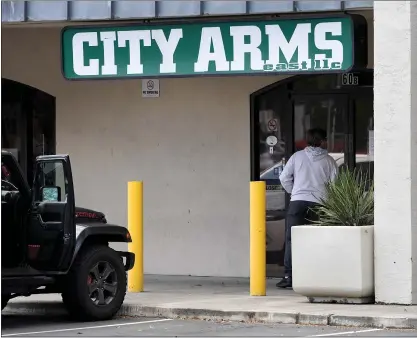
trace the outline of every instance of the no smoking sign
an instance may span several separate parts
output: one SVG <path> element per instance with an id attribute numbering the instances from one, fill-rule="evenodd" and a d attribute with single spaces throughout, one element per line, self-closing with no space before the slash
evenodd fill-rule
<path id="1" fill-rule="evenodd" d="M 277 119 L 272 119 L 268 121 L 268 130 L 271 131 L 277 131 L 277 127 L 278 123 Z"/>
<path id="2" fill-rule="evenodd" d="M 142 97 L 159 97 L 160 95 L 160 88 L 159 79 L 143 79 L 142 82 Z"/>

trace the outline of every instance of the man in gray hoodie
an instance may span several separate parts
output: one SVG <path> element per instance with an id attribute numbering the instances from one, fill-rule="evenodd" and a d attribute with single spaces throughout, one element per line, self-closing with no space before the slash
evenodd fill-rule
<path id="1" fill-rule="evenodd" d="M 337 175 L 338 169 L 336 162 L 327 152 L 327 144 L 326 131 L 319 128 L 315 128 L 307 131 L 307 142 L 308 146 L 304 149 L 293 154 L 288 161 L 279 178 L 282 186 L 288 194 L 292 194 L 287 213 L 285 235 L 285 254 L 284 258 L 285 276 L 276 286 L 280 288 L 292 287 L 291 234 L 291 230 L 292 226 L 308 224 L 310 220 L 314 219 L 314 215 L 310 210 L 320 203 L 321 198 L 325 198 L 325 189 L 326 183 L 334 180 Z"/>

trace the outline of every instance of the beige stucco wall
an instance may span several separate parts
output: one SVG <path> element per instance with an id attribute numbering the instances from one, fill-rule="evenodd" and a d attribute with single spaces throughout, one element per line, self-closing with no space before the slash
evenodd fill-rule
<path id="1" fill-rule="evenodd" d="M 73 166 L 77 205 L 96 208 L 105 212 L 110 222 L 126 225 L 126 185 L 128 180 L 143 180 L 145 185 L 145 271 L 149 273 L 247 276 L 249 264 L 248 191 L 250 175 L 249 94 L 278 79 L 273 77 L 161 79 L 161 98 L 141 98 L 141 80 L 92 81 L 74 82 L 65 81 L 61 75 L 59 28 L 10 28 L 3 31 L 2 76 L 36 87 L 56 96 L 57 110 L 57 151 L 70 154 Z"/>
<path id="2" fill-rule="evenodd" d="M 161 79 L 161 98 L 141 98 L 141 80 L 86 81 L 72 82 L 63 79 L 60 68 L 60 27 L 43 28 L 31 26 L 31 28 L 11 27 L 2 30 L 2 77 L 34 86 L 55 96 L 57 107 L 57 152 L 70 154 L 73 166 L 77 205 L 98 209 L 105 212 L 110 222 L 126 225 L 126 210 L 127 180 L 141 180 L 145 181 L 145 273 L 234 276 L 249 276 L 249 199 L 250 161 L 249 94 L 280 79 L 274 76 L 209 78 Z"/>

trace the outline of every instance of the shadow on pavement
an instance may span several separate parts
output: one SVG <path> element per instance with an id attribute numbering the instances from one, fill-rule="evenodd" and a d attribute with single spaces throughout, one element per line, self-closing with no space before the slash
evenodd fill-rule
<path id="1" fill-rule="evenodd" d="M 70 316 L 60 315 L 53 316 L 34 315 L 10 314 L 2 314 L 1 319 L 1 323 L 2 329 L 8 329 L 19 328 L 19 329 L 37 326 L 42 326 L 50 324 L 51 325 L 71 323 L 75 323 L 68 317 Z"/>

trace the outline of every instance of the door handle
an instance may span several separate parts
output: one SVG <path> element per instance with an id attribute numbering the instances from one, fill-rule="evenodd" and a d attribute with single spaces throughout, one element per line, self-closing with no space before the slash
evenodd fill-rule
<path id="1" fill-rule="evenodd" d="M 45 227 L 45 230 L 56 231 L 58 231 L 62 230 L 62 223 L 60 222 L 46 222 L 41 225 Z"/>
<path id="2" fill-rule="evenodd" d="M 38 214 L 38 219 L 41 225 L 45 230 L 58 231 L 62 229 L 62 223 L 60 222 L 54 221 L 44 222 L 40 214 Z"/>

